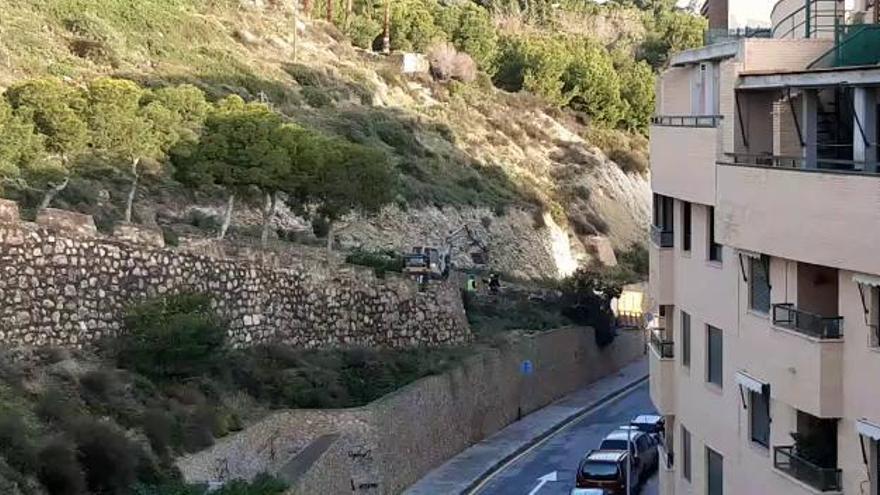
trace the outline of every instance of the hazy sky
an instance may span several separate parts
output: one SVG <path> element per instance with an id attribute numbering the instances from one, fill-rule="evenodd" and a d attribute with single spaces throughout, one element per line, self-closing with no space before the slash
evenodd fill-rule
<path id="1" fill-rule="evenodd" d="M 778 0 L 729 0 L 730 4 L 731 22 L 731 27 L 743 27 L 747 25 L 751 27 L 762 26 L 769 26 L 770 22 L 770 12 Z M 686 6 L 690 3 L 689 0 L 678 0 L 679 6 Z M 852 8 L 853 0 L 847 0 L 846 3 L 847 8 Z"/>

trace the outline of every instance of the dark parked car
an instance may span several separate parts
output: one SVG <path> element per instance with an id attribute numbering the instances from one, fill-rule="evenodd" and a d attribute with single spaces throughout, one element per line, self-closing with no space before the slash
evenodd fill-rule
<path id="1" fill-rule="evenodd" d="M 576 479 L 576 486 L 572 493 L 577 493 L 581 490 L 592 489 L 599 489 L 603 493 L 611 495 L 622 495 L 626 493 L 626 464 L 628 455 L 625 450 L 604 451 L 600 450 L 592 450 L 579 463 Z"/>
<path id="2" fill-rule="evenodd" d="M 625 426 L 608 434 L 599 446 L 600 450 L 629 450 L 633 455 L 633 478 L 643 482 L 658 466 L 658 457 L 657 440 L 652 435 L 638 430 L 630 426 Z M 627 441 L 631 448 L 627 449 Z"/>
<path id="3" fill-rule="evenodd" d="M 632 420 L 630 424 L 641 431 L 651 434 L 659 440 L 663 435 L 665 431 L 665 419 L 659 415 L 645 414 L 647 415 L 639 415 Z"/>

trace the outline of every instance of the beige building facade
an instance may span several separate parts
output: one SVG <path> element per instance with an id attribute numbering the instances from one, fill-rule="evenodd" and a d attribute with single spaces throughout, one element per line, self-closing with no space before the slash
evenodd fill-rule
<path id="1" fill-rule="evenodd" d="M 661 494 L 822 494 L 880 495 L 880 233 L 880 172 L 878 168 L 878 92 L 880 85 L 880 25 L 874 23 L 876 1 L 856 0 L 854 12 L 835 0 L 782 0 L 773 8 L 773 37 L 738 39 L 676 54 L 658 81 L 658 104 L 651 130 L 651 160 L 654 203 L 650 253 L 650 292 L 655 308 L 650 334 L 651 399 L 667 422 L 660 476 Z"/>

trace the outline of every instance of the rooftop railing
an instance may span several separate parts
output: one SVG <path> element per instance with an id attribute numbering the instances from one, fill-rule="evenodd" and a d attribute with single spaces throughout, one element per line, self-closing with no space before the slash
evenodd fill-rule
<path id="1" fill-rule="evenodd" d="M 674 342 L 668 337 L 666 329 L 660 328 L 656 328 L 650 331 L 650 342 L 652 346 L 660 356 L 661 358 L 668 359 L 674 359 Z"/>
<path id="2" fill-rule="evenodd" d="M 674 231 L 665 228 L 661 226 L 653 225 L 651 227 L 651 241 L 657 246 L 663 248 L 670 248 L 674 246 Z"/>
<path id="3" fill-rule="evenodd" d="M 656 115 L 651 118 L 652 125 L 660 126 L 679 127 L 690 127 L 713 128 L 718 127 L 723 117 L 722 115 Z"/>
<path id="4" fill-rule="evenodd" d="M 790 329 L 809 336 L 820 339 L 837 339 L 842 338 L 843 316 L 826 317 L 798 309 L 791 303 L 779 303 L 773 305 L 773 324 L 780 327 Z"/>
<path id="5" fill-rule="evenodd" d="M 773 450 L 773 462 L 776 469 L 822 492 L 841 490 L 842 470 L 835 468 L 824 468 L 817 465 L 797 454 L 794 446 L 776 446 Z"/>

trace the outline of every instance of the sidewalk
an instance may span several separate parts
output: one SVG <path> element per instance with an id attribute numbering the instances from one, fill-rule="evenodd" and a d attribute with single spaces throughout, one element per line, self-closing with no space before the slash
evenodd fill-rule
<path id="1" fill-rule="evenodd" d="M 404 495 L 459 495 L 477 485 L 487 474 L 563 426 L 568 421 L 581 413 L 602 403 L 617 392 L 646 378 L 648 374 L 647 359 L 640 359 L 617 372 L 567 396 L 541 409 L 510 425 L 486 439 L 470 447 L 432 471 L 404 492 Z"/>

